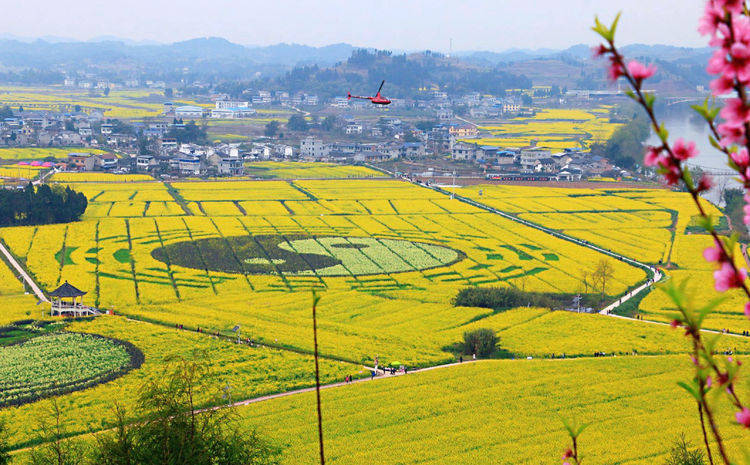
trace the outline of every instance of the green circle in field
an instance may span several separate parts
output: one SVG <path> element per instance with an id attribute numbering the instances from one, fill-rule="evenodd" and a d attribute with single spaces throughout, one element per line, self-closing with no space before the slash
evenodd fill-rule
<path id="1" fill-rule="evenodd" d="M 239 274 L 281 274 L 295 276 L 315 275 L 320 276 L 352 276 L 407 272 L 449 265 L 466 257 L 462 252 L 444 246 L 406 240 L 366 237 L 279 235 L 260 235 L 219 238 L 209 238 L 175 243 L 153 250 L 151 256 L 165 263 L 189 268 Z"/>
<path id="2" fill-rule="evenodd" d="M 135 348 L 122 342 L 94 335 L 63 332 L 37 336 L 18 343 L 6 346 L 0 345 L 0 407 L 23 404 L 47 397 L 87 388 L 114 379 L 142 363 L 142 354 Z"/>

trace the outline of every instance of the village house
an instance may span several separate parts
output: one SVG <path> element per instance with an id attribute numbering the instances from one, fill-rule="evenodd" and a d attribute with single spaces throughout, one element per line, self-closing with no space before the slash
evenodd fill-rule
<path id="1" fill-rule="evenodd" d="M 363 125 L 355 122 L 351 122 L 346 125 L 345 130 L 346 134 L 349 135 L 361 135 L 363 131 Z"/>
<path id="2" fill-rule="evenodd" d="M 157 161 L 152 155 L 138 155 L 136 158 L 136 168 L 141 171 L 148 171 L 159 163 Z"/>
<path id="3" fill-rule="evenodd" d="M 521 172 L 530 173 L 536 171 L 537 162 L 541 159 L 551 159 L 551 155 L 549 150 L 530 148 L 532 149 L 525 149 L 521 151 L 519 160 L 521 167 Z"/>
<path id="4" fill-rule="evenodd" d="M 316 159 L 320 159 L 326 157 L 330 151 L 330 147 L 322 142 L 324 141 L 314 137 L 310 136 L 300 141 L 300 154 L 303 158 Z"/>
<path id="5" fill-rule="evenodd" d="M 478 136 L 478 130 L 475 126 L 469 125 L 465 125 L 461 126 L 450 126 L 449 133 L 453 136 L 457 138 L 473 138 Z"/>
<path id="6" fill-rule="evenodd" d="M 356 162 L 363 162 L 370 163 L 381 162 L 386 161 L 390 159 L 390 155 L 377 151 L 367 150 L 354 154 L 353 159 Z"/>
<path id="7" fill-rule="evenodd" d="M 424 157 L 426 154 L 425 145 L 420 142 L 408 142 L 401 145 L 399 149 L 399 157 L 417 158 Z"/>
<path id="8" fill-rule="evenodd" d="M 80 171 L 93 171 L 96 165 L 97 161 L 97 157 L 89 153 L 69 153 L 67 159 L 67 165 L 69 169 Z"/>
<path id="9" fill-rule="evenodd" d="M 182 106 L 174 108 L 174 113 L 175 117 L 180 118 L 202 118 L 204 112 L 203 108 L 196 106 L 191 106 Z"/>
<path id="10" fill-rule="evenodd" d="M 477 156 L 478 149 L 477 145 L 459 141 L 453 144 L 451 148 L 451 155 L 452 159 L 457 160 L 475 160 Z"/>

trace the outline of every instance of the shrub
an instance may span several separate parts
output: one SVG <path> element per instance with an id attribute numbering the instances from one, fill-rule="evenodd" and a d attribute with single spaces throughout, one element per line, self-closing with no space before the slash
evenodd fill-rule
<path id="1" fill-rule="evenodd" d="M 474 330 L 465 332 L 463 336 L 464 340 L 463 345 L 464 353 L 469 354 L 475 354 L 480 357 L 486 357 L 491 355 L 496 349 L 499 339 L 493 330 L 486 328 L 481 328 Z"/>
<path id="2" fill-rule="evenodd" d="M 538 307 L 554 309 L 563 309 L 573 305 L 573 294 L 562 294 L 527 292 L 511 287 L 504 288 L 496 287 L 468 287 L 460 290 L 453 300 L 454 306 L 461 306 L 487 308 L 497 311 L 501 311 L 513 308 L 525 306 Z M 595 306 L 596 297 L 589 294 L 584 294 L 581 305 L 586 306 Z"/>
<path id="3" fill-rule="evenodd" d="M 695 449 L 691 443 L 686 440 L 684 433 L 675 440 L 663 465 L 705 465 L 705 453 L 700 449 Z"/>

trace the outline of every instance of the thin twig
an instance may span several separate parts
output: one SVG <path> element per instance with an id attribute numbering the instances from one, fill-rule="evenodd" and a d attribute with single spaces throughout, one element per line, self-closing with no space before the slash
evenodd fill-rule
<path id="1" fill-rule="evenodd" d="M 325 460 L 323 436 L 322 421 L 321 399 L 320 390 L 319 364 L 318 357 L 317 324 L 317 304 L 319 300 L 319 297 L 313 289 L 313 300 L 312 311 L 313 321 L 314 343 L 315 376 L 316 386 L 316 391 L 318 426 L 318 434 L 320 458 L 320 464 L 325 465 Z"/>

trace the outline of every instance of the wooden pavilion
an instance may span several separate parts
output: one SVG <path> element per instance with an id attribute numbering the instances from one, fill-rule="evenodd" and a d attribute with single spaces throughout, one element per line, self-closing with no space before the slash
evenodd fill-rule
<path id="1" fill-rule="evenodd" d="M 101 313 L 95 308 L 83 305 L 82 297 L 87 293 L 78 289 L 65 281 L 65 283 L 50 293 L 50 297 L 53 298 L 51 305 L 51 316 L 81 317 L 98 315 Z"/>

